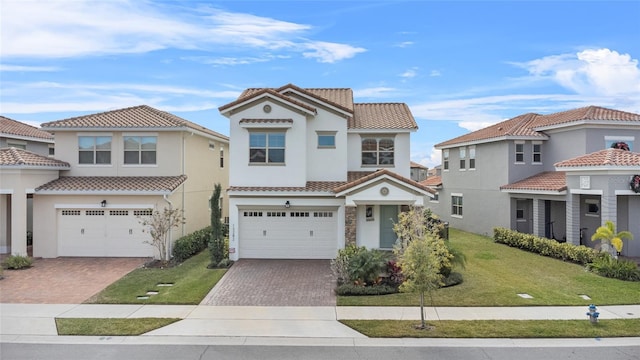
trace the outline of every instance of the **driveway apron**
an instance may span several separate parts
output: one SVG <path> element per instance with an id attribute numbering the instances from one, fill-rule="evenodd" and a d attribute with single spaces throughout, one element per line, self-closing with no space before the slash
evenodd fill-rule
<path id="1" fill-rule="evenodd" d="M 335 281 L 331 271 L 329 260 L 288 260 L 242 259 L 235 263 L 201 303 L 203 305 L 234 306 L 336 306 L 336 297 L 334 293 Z"/>
<path id="2" fill-rule="evenodd" d="M 130 258 L 62 257 L 49 259 L 36 259 L 31 268 L 20 270 L 4 270 L 4 279 L 0 280 L 0 303 L 72 304 L 80 304 L 126 274 L 144 264 L 149 258 Z"/>

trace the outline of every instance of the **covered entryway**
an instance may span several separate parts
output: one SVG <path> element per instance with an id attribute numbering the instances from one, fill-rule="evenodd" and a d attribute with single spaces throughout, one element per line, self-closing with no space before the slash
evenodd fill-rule
<path id="1" fill-rule="evenodd" d="M 106 257 L 150 257 L 154 255 L 154 248 L 145 241 L 150 239 L 150 235 L 143 232 L 143 228 L 139 221 L 138 216 L 149 215 L 150 210 L 142 209 L 59 209 L 57 213 L 58 221 L 58 256 L 83 256 Z"/>
<path id="2" fill-rule="evenodd" d="M 241 258 L 296 259 L 331 259 L 335 257 L 337 252 L 337 210 L 322 210 L 304 209 L 286 210 L 280 209 L 252 210 L 239 210 L 239 249 Z"/>

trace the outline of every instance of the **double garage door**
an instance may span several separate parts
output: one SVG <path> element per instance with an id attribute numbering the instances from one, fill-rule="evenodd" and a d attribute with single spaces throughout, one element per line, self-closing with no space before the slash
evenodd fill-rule
<path id="1" fill-rule="evenodd" d="M 239 210 L 239 249 L 241 258 L 303 259 L 330 259 L 335 258 L 337 251 L 337 211 L 299 210 Z"/>
<path id="2" fill-rule="evenodd" d="M 58 256 L 120 257 L 149 257 L 154 255 L 154 248 L 144 241 L 150 239 L 150 235 L 143 232 L 143 228 L 139 222 L 139 216 L 150 216 L 151 209 L 60 209 L 57 214 L 58 222 Z"/>

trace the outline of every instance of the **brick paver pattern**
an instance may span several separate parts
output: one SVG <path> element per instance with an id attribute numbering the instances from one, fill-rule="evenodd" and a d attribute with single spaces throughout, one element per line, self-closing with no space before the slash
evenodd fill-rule
<path id="1" fill-rule="evenodd" d="M 209 305 L 232 306 L 336 306 L 336 297 L 334 292 L 335 284 L 335 279 L 331 271 L 329 260 L 286 260 L 242 259 L 234 264 L 206 298 L 203 304 Z"/>
<path id="2" fill-rule="evenodd" d="M 0 303 L 80 304 L 126 274 L 150 260 L 146 258 L 100 258 L 90 257 L 68 258 L 61 257 L 50 259 L 36 259 L 31 268 L 20 270 L 4 270 L 4 279 L 0 280 Z"/>

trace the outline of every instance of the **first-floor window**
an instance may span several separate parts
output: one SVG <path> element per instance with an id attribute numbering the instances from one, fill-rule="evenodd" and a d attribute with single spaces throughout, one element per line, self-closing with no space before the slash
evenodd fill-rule
<path id="1" fill-rule="evenodd" d="M 79 164 L 111 164 L 111 150 L 112 136 L 78 136 Z"/>
<path id="2" fill-rule="evenodd" d="M 285 132 L 252 132 L 250 135 L 249 163 L 270 163 L 283 164 L 285 161 Z"/>
<path id="3" fill-rule="evenodd" d="M 460 195 L 452 195 L 452 210 L 451 214 L 454 215 L 462 216 L 463 214 L 463 197 Z"/>
<path id="4" fill-rule="evenodd" d="M 157 136 L 124 136 L 124 164 L 156 164 L 157 152 Z"/>

